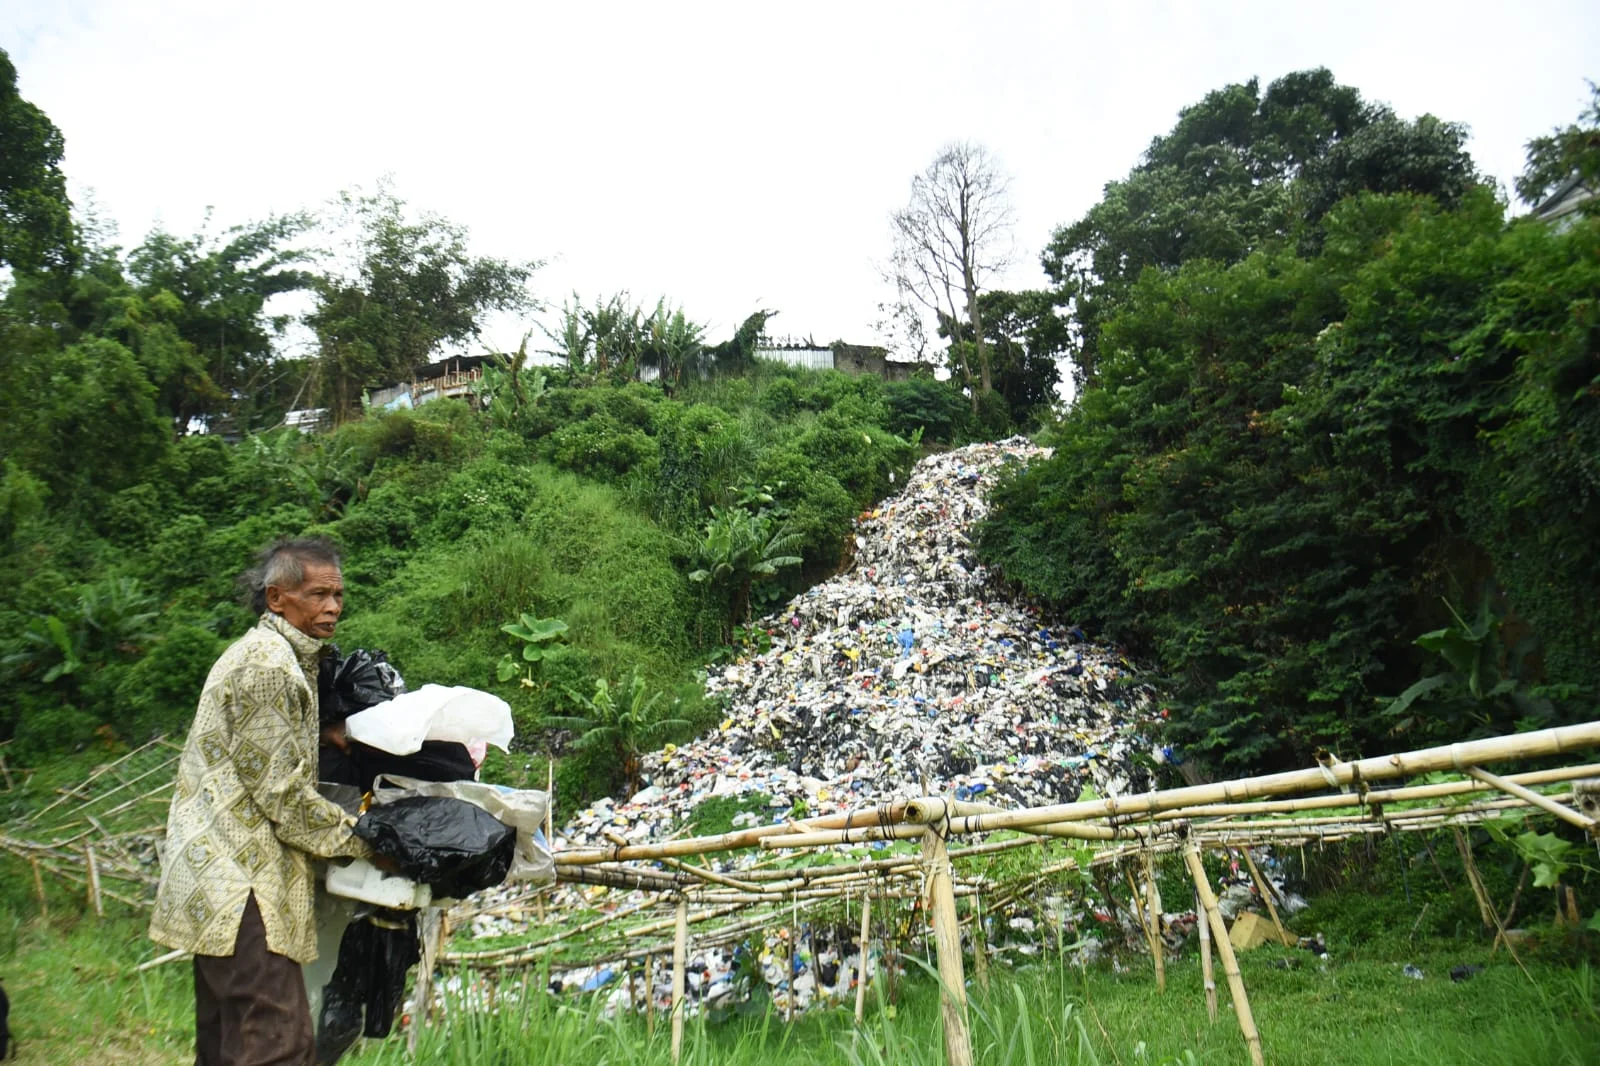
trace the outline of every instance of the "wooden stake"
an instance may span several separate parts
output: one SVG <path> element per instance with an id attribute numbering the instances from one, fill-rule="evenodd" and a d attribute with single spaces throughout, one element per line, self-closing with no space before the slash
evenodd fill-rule
<path id="1" fill-rule="evenodd" d="M 989 985 L 986 936 L 980 894 L 976 892 L 970 898 L 973 912 L 972 937 L 975 975 L 980 987 L 987 989 Z"/>
<path id="2" fill-rule="evenodd" d="M 88 901 L 92 907 L 97 917 L 104 917 L 104 910 L 100 887 L 100 875 L 93 846 L 86 843 L 85 848 L 86 867 L 87 875 Z"/>
<path id="3" fill-rule="evenodd" d="M 1215 1024 L 1218 1014 L 1218 1004 L 1211 949 L 1211 935 L 1207 916 L 1197 891 L 1195 901 L 1198 929 L 1204 991 L 1209 1019 L 1211 1023 Z"/>
<path id="4" fill-rule="evenodd" d="M 1193 878 L 1213 934 L 1230 992 L 1238 1022 L 1248 1046 L 1252 1066 L 1263 1066 L 1263 1058 L 1259 1033 L 1256 1027 L 1232 946 L 1214 894 L 1206 877 L 1198 846 L 1191 840 L 1184 848 L 1184 858 Z"/>
<path id="5" fill-rule="evenodd" d="M 1463 867 L 1479 908 L 1482 926 L 1486 930 L 1494 928 L 1495 924 L 1492 908 L 1485 889 L 1477 875 L 1476 867 L 1471 855 L 1470 846 L 1460 827 L 1453 827 L 1453 838 L 1463 862 Z"/>
<path id="6" fill-rule="evenodd" d="M 434 965 L 440 953 L 444 923 L 442 912 L 436 908 L 424 908 L 419 919 L 420 959 L 414 989 L 414 1007 L 412 1021 L 407 1037 L 408 1050 L 414 1056 L 420 1030 L 428 1025 L 432 1007 L 432 982 Z"/>
<path id="7" fill-rule="evenodd" d="M 1155 935 L 1152 946 L 1158 993 L 1165 991 L 1164 945 L 1161 934 L 1162 907 L 1154 871 L 1154 856 L 1147 848 L 1143 853 L 1144 868 L 1146 883 L 1145 910 L 1149 913 Z"/>
<path id="8" fill-rule="evenodd" d="M 855 1009 L 855 1022 L 858 1027 L 863 1024 L 865 996 L 868 977 L 868 956 L 870 929 L 871 896 L 868 894 L 863 897 L 863 906 L 858 951 L 857 983 Z"/>
<path id="9" fill-rule="evenodd" d="M 653 973 L 654 955 L 646 955 L 644 963 L 645 969 L 646 1015 L 647 1040 L 653 1035 L 655 1008 Z"/>
<path id="10" fill-rule="evenodd" d="M 673 971 L 671 1023 L 671 1060 L 676 1065 L 681 1058 L 685 1004 L 685 976 L 688 929 L 688 901 L 680 897 L 677 905 L 676 926 L 673 955 Z"/>
<path id="11" fill-rule="evenodd" d="M 1146 909 L 1141 903 L 1139 890 L 1134 881 L 1131 871 L 1124 867 L 1124 872 L 1130 892 L 1132 910 L 1145 937 L 1157 974 L 1158 991 L 1164 990 L 1164 967 L 1159 944 L 1159 935 L 1151 920 L 1146 917 Z M 1154 922 L 1159 924 L 1159 916 L 1155 916 Z"/>
<path id="12" fill-rule="evenodd" d="M 48 922 L 49 917 L 47 900 L 40 870 L 40 865 L 37 859 L 31 860 L 33 877 L 37 894 L 39 901 L 42 921 Z"/>
<path id="13" fill-rule="evenodd" d="M 926 884 L 926 902 L 933 919 L 941 993 L 941 1001 L 947 1066 L 974 1066 L 967 1022 L 967 1004 L 959 925 L 951 877 L 951 868 L 944 838 L 931 828 L 923 837 L 922 854 Z"/>
<path id="14" fill-rule="evenodd" d="M 1266 904 L 1280 940 L 1284 945 L 1292 946 L 1293 942 L 1281 922 L 1274 899 L 1276 892 L 1260 871 L 1251 855 L 1249 845 L 1244 845 L 1240 849 L 1244 856 L 1246 864 L 1259 892 Z"/>
<path id="15" fill-rule="evenodd" d="M 547 759 L 547 808 L 545 824 L 545 834 L 547 846 L 553 850 L 555 846 L 553 832 L 554 796 L 553 770 L 554 766 L 554 757 Z"/>
<path id="16" fill-rule="evenodd" d="M 1513 926 L 1521 895 L 1527 883 L 1530 867 L 1528 863 L 1524 862 L 1519 878 L 1502 924 L 1507 927 Z M 1498 932 L 1491 948 L 1491 957 L 1495 954 L 1504 937 L 1502 933 Z"/>

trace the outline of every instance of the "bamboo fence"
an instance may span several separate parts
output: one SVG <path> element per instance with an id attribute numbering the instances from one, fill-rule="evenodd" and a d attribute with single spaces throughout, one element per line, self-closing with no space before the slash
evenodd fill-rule
<path id="1" fill-rule="evenodd" d="M 459 929 L 475 915 L 560 900 L 550 911 L 555 930 L 541 922 L 516 944 L 471 952 L 440 946 L 438 964 L 487 971 L 529 966 L 627 965 L 630 988 L 636 964 L 644 963 L 646 1018 L 654 1024 L 653 974 L 659 960 L 672 959 L 670 1023 L 675 1061 L 681 1050 L 686 961 L 696 950 L 735 942 L 770 929 L 787 929 L 792 953 L 805 923 L 828 923 L 857 948 L 856 1013 L 862 1018 L 874 913 L 885 952 L 907 931 L 930 932 L 942 991 L 941 1025 L 950 1064 L 970 1063 L 963 924 L 973 951 L 985 951 L 983 916 L 998 917 L 1053 879 L 1074 873 L 1097 884 L 1111 908 L 1110 887 L 1126 879 L 1129 915 L 1151 951 L 1158 987 L 1165 987 L 1163 914 L 1154 870 L 1158 856 L 1180 856 L 1193 882 L 1205 970 L 1217 952 L 1250 1062 L 1261 1063 L 1272 1032 L 1260 1033 L 1202 858 L 1205 850 L 1239 854 L 1280 938 L 1288 941 L 1274 889 L 1250 853 L 1254 846 L 1292 847 L 1368 836 L 1461 829 L 1510 815 L 1553 819 L 1600 838 L 1600 763 L 1573 758 L 1600 747 L 1599 721 L 1344 762 L 1329 757 L 1304 770 L 1049 806 L 1009 809 L 935 796 L 913 797 L 842 813 L 702 837 L 556 848 L 556 887 L 460 908 L 448 918 Z M 159 740 L 100 769 L 35 816 L 0 833 L 0 849 L 31 865 L 44 904 L 43 873 L 81 885 L 98 911 L 102 896 L 137 904 L 148 900 L 157 872 L 149 857 L 164 814 L 174 746 Z M 1489 925 L 1504 928 L 1464 849 L 1469 877 Z M 1499 764 L 1539 759 L 1539 768 L 1506 773 Z M 1206 997 L 1215 1017 L 1216 990 L 1208 975 Z M 1015 854 L 1000 877 L 992 859 Z M 859 934 L 848 920 L 851 906 L 860 906 Z M 1403 779 L 1443 774 L 1451 779 L 1408 783 Z"/>

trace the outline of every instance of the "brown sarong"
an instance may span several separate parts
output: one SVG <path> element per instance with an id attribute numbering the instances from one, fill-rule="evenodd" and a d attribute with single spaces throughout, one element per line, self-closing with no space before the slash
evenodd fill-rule
<path id="1" fill-rule="evenodd" d="M 193 957 L 196 1006 L 196 1066 L 315 1066 L 313 1030 L 301 966 L 289 958 L 269 951 L 260 911 L 253 894 L 247 900 L 232 956 L 197 956 Z"/>

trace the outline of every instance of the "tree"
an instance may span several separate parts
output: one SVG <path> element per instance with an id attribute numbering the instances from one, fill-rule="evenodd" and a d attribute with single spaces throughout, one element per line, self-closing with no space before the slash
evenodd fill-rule
<path id="1" fill-rule="evenodd" d="M 318 287 L 316 308 L 306 319 L 317 335 L 323 388 L 338 418 L 358 410 L 362 388 L 385 380 L 405 379 L 444 345 L 461 343 L 478 336 L 484 316 L 491 311 L 522 311 L 536 306 L 525 285 L 540 264 L 469 255 L 467 230 L 429 212 L 409 221 L 404 202 L 385 187 L 370 195 L 341 194 L 340 203 L 356 233 L 356 260 L 347 276 L 326 278 Z"/>
<path id="2" fill-rule="evenodd" d="M 245 430 L 281 417 L 282 407 L 271 400 L 283 390 L 274 387 L 286 375 L 303 377 L 302 368 L 275 358 L 274 343 L 290 320 L 285 316 L 267 316 L 265 306 L 273 296 L 312 289 L 318 283 L 314 274 L 302 267 L 313 253 L 288 246 L 313 226 L 312 216 L 300 213 L 232 227 L 215 236 L 203 229 L 192 237 L 180 238 L 157 228 L 128 256 L 127 267 L 133 285 L 129 297 L 113 302 L 103 327 L 116 332 L 149 366 L 165 411 L 178 422 L 180 433 L 191 416 L 231 414 Z"/>
<path id="3" fill-rule="evenodd" d="M 42 111 L 19 95 L 16 70 L 5 51 L 0 49 L 0 262 L 19 272 L 69 273 L 75 264 L 77 242 L 64 175 L 60 168 L 65 143 L 60 131 Z"/>
<path id="4" fill-rule="evenodd" d="M 1012 424 L 1022 426 L 1040 409 L 1056 401 L 1056 387 L 1060 380 L 1059 362 L 1070 346 L 1070 331 L 1066 319 L 1061 315 L 1050 291 L 1027 290 L 1015 292 L 998 290 L 980 294 L 979 301 L 984 326 L 991 348 L 995 391 L 1003 398 Z"/>
<path id="5" fill-rule="evenodd" d="M 1575 177 L 1592 185 L 1600 184 L 1600 85 L 1590 82 L 1591 100 L 1577 122 L 1553 131 L 1548 135 L 1531 139 L 1527 144 L 1527 165 L 1515 183 L 1516 192 L 1523 201 L 1531 205 L 1539 203 L 1569 179 Z"/>
<path id="6" fill-rule="evenodd" d="M 992 372 L 979 299 L 987 278 L 1006 264 L 1010 251 L 1011 211 L 1008 179 L 993 156 L 980 144 L 964 140 L 944 147 L 924 172 L 914 177 L 908 205 L 890 216 L 894 242 L 889 270 L 902 308 L 919 307 L 942 323 L 964 322 L 976 342 L 972 359 L 955 343 L 951 350 L 977 410 L 978 394 L 992 391 Z M 975 361 L 979 380 L 972 380 Z"/>
<path id="7" fill-rule="evenodd" d="M 1076 336 L 1073 355 L 1080 381 L 1093 380 L 1099 360 L 1102 328 L 1146 268 L 1172 270 L 1201 258 L 1232 264 L 1276 242 L 1294 244 L 1305 255 L 1319 250 L 1321 220 L 1337 201 L 1361 191 L 1426 194 L 1448 206 L 1458 202 L 1480 178 L 1464 150 L 1466 128 L 1425 115 L 1407 123 L 1383 105 L 1365 102 L 1356 88 L 1337 84 L 1327 69 L 1286 74 L 1261 92 L 1258 79 L 1222 87 L 1181 112 L 1172 132 L 1154 139 L 1141 160 L 1124 179 L 1107 183 L 1103 198 L 1082 219 L 1057 229 L 1041 259 L 1057 290 L 1057 302 L 1070 308 Z"/>

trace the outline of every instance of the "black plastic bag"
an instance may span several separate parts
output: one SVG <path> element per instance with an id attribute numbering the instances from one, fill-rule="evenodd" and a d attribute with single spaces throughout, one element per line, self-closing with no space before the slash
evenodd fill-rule
<path id="1" fill-rule="evenodd" d="M 432 782 L 475 780 L 476 768 L 464 744 L 448 741 L 424 741 L 420 750 L 408 755 L 395 755 L 352 740 L 345 751 L 324 743 L 319 750 L 319 780 L 355 786 L 363 792 L 371 792 L 377 775 L 383 774 Z"/>
<path id="2" fill-rule="evenodd" d="M 405 684 L 397 669 L 389 663 L 385 652 L 358 649 L 341 658 L 336 647 L 319 662 L 318 676 L 319 720 L 324 725 L 340 722 L 352 714 L 388 700 L 406 691 Z"/>
<path id="3" fill-rule="evenodd" d="M 430 885 L 436 895 L 458 899 L 503 882 L 514 859 L 516 831 L 478 806 L 456 798 L 414 796 L 370 808 L 357 822 L 353 830 L 379 853 L 396 861 L 403 876 Z"/>
<path id="4" fill-rule="evenodd" d="M 324 991 L 316 1041 L 318 1066 L 332 1066 L 359 1036 L 386 1037 L 403 1002 L 407 973 L 420 957 L 415 915 L 392 911 L 382 911 L 348 925 L 341 941 L 335 970 Z"/>

